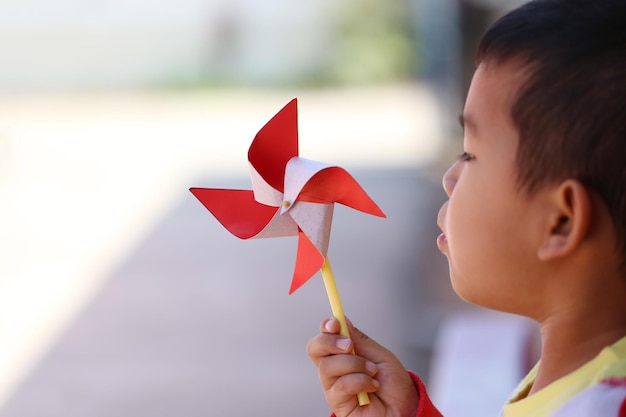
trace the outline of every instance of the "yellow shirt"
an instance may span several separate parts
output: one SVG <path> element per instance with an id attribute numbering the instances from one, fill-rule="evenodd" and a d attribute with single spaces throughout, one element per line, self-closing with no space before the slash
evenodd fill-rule
<path id="1" fill-rule="evenodd" d="M 534 382 L 539 364 L 535 366 L 520 384 L 513 396 L 503 407 L 502 417 L 548 417 L 569 400 L 584 390 L 596 384 L 601 380 L 612 377 L 626 377 L 626 336 L 612 345 L 605 348 L 593 359 L 573 372 L 557 380 L 530 396 L 526 396 Z"/>

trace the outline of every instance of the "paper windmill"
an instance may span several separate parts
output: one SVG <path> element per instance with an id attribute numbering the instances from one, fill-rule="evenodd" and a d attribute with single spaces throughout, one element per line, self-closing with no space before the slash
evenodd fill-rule
<path id="1" fill-rule="evenodd" d="M 295 268 L 289 293 L 291 294 L 323 267 L 327 254 L 334 203 L 339 203 L 376 216 L 386 217 L 381 210 L 347 171 L 338 167 L 298 157 L 297 99 L 293 99 L 268 122 L 257 134 L 248 151 L 248 156 L 253 190 L 239 190 L 204 188 L 194 188 L 190 190 L 215 217 L 234 235 L 242 239 L 290 236 L 299 236 Z"/>
<path id="2" fill-rule="evenodd" d="M 297 99 L 293 99 L 258 132 L 249 149 L 248 154 L 253 190 L 242 190 L 195 188 L 190 190 L 215 217 L 233 234 L 241 239 L 292 236 L 298 235 L 298 244 L 295 268 L 289 293 L 293 293 L 320 269 L 334 316 L 338 319 L 341 327 L 340 334 L 349 338 L 349 332 L 328 259 L 327 254 L 334 203 L 340 203 L 358 210 L 381 217 L 386 216 L 354 179 L 342 168 L 298 157 Z M 359 405 L 370 404 L 366 391 L 357 394 Z"/>

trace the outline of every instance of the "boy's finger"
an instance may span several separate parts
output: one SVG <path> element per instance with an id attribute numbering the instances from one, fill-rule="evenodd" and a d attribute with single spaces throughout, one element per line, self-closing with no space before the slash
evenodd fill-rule
<path id="1" fill-rule="evenodd" d="M 340 324 L 338 320 L 334 318 L 330 318 L 326 319 L 321 323 L 320 330 L 323 333 L 338 334 L 340 331 Z"/>
<path id="2" fill-rule="evenodd" d="M 337 380 L 342 378 L 347 375 L 360 374 L 369 378 L 373 377 L 378 371 L 376 364 L 361 357 L 349 354 L 343 354 L 339 355 L 334 355 L 323 358 L 319 361 L 319 376 L 324 390 L 330 390 L 337 382 Z M 356 390 L 355 393 L 360 391 Z"/>
<path id="3" fill-rule="evenodd" d="M 356 397 L 359 392 L 376 392 L 380 386 L 380 383 L 375 379 L 363 373 L 358 373 L 354 374 L 348 374 L 336 379 L 334 384 L 328 389 L 324 391 L 329 404 L 344 404 L 348 401 L 353 401 L 356 403 L 357 399 Z"/>
<path id="4" fill-rule="evenodd" d="M 317 335 L 309 341 L 306 347 L 306 352 L 311 359 L 317 366 L 320 359 L 332 355 L 350 352 L 352 348 L 352 344 L 351 340 L 339 335 L 322 333 Z"/>

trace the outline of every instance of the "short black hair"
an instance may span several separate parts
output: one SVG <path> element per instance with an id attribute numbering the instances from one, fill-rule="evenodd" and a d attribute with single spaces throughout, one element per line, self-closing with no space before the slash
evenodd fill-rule
<path id="1" fill-rule="evenodd" d="M 576 179 L 600 195 L 610 212 L 615 228 L 618 246 L 626 265 L 626 0 L 535 0 L 525 4 L 503 16 L 490 27 L 481 40 L 476 53 L 476 63 L 491 62 L 497 64 L 514 60 L 528 69 L 528 76 L 519 90 L 511 107 L 511 118 L 519 133 L 517 164 L 518 183 L 521 189 L 531 192 L 541 186 L 570 178 Z"/>

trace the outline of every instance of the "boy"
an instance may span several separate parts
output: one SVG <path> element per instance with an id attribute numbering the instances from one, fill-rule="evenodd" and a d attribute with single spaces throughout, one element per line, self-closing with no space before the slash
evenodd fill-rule
<path id="1" fill-rule="evenodd" d="M 472 81 L 461 120 L 464 128 L 464 152 L 443 177 L 443 186 L 449 198 L 440 211 L 437 222 L 443 232 L 437 239 L 438 248 L 447 256 L 452 287 L 463 299 L 489 308 L 524 315 L 538 322 L 542 337 L 541 359 L 503 408 L 502 416 L 603 417 L 626 416 L 626 0 L 536 0 L 516 9 L 496 22 L 482 38 L 476 57 L 477 68 Z M 336 319 L 323 321 L 320 334 L 310 341 L 306 350 L 318 369 L 326 398 L 337 417 L 386 416 L 413 417 L 441 416 L 428 398 L 424 385 L 415 375 L 406 372 L 395 356 L 352 326 L 350 339 L 340 337 Z M 371 404 L 359 408 L 355 394 L 361 391 L 369 391 Z M 354 347 L 357 355 L 347 354 Z"/>

